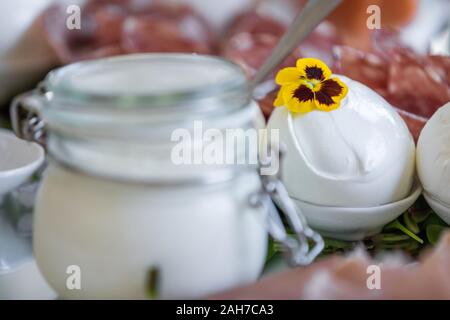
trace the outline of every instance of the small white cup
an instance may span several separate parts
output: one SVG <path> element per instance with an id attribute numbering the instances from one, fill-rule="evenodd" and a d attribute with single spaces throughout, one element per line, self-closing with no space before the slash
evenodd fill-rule
<path id="1" fill-rule="evenodd" d="M 45 154 L 43 148 L 39 145 L 35 143 L 29 142 L 19 139 L 13 135 L 13 133 L 7 130 L 1 129 L 0 132 L 0 202 L 4 195 L 13 190 L 25 182 L 43 163 Z"/>
<path id="2" fill-rule="evenodd" d="M 32 248 L 30 238 L 18 236 L 14 229 L 4 216 L 0 207 L 0 259 L 2 263 L 0 265 L 0 300 L 9 299 L 54 299 L 56 295 L 43 278 L 37 266 L 32 253 Z M 45 155 L 43 148 L 37 144 L 18 139 L 11 131 L 0 129 L 0 205 L 5 195 L 27 181 L 36 170 L 42 165 Z"/>

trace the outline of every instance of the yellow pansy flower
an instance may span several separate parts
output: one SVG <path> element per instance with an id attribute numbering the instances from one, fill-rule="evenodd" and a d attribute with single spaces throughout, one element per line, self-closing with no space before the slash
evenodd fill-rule
<path id="1" fill-rule="evenodd" d="M 347 87 L 338 77 L 332 77 L 332 73 L 326 64 L 320 60 L 312 58 L 305 58 L 297 60 L 296 67 L 290 67 L 280 70 L 276 76 L 275 80 L 277 84 L 281 86 L 274 104 L 277 107 L 285 105 L 290 111 L 298 113 L 306 113 L 316 109 L 323 111 L 330 111 L 339 108 L 341 100 L 345 97 L 348 91 Z"/>

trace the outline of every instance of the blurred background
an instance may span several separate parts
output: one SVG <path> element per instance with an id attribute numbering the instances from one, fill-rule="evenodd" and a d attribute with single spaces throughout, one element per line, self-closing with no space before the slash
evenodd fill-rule
<path id="1" fill-rule="evenodd" d="M 306 2 L 302 0 L 77 0 L 16 0 L 0 2 L 0 15 L 3 26 L 0 31 L 0 126 L 9 127 L 8 105 L 14 95 L 31 88 L 53 68 L 80 60 L 141 52 L 189 52 L 224 56 L 241 65 L 250 79 L 270 53 L 292 20 Z M 439 106 L 450 100 L 449 22 L 450 0 L 344 0 L 343 4 L 304 41 L 283 64 L 292 65 L 298 57 L 317 57 L 332 66 L 335 73 L 341 73 L 364 83 L 381 94 L 396 107 L 407 121 L 415 138 L 427 119 Z M 260 105 L 267 117 L 271 112 L 276 87 L 260 100 Z M 77 14 L 70 6 L 76 4 L 80 9 L 80 29 L 68 29 L 67 24 Z M 381 23 L 379 28 L 368 27 L 368 20 Z"/>

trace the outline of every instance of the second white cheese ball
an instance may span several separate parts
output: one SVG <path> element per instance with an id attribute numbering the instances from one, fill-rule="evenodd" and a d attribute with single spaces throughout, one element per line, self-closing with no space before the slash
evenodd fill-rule
<path id="1" fill-rule="evenodd" d="M 450 205 L 450 102 L 435 112 L 433 116 L 429 119 L 422 131 L 419 138 L 417 148 L 417 171 L 425 191 L 432 196 L 445 204 Z"/>
<path id="2" fill-rule="evenodd" d="M 269 119 L 268 128 L 279 129 L 281 143 L 287 147 L 282 166 L 282 179 L 292 197 L 319 205 L 350 207 L 365 207 L 376 206 L 401 200 L 409 195 L 413 184 L 415 164 L 415 145 L 407 126 L 391 105 L 376 93 L 364 85 L 343 76 L 338 76 L 348 87 L 348 95 L 342 100 L 340 108 L 329 112 L 315 110 L 305 114 L 291 113 L 284 107 L 276 108 Z"/>

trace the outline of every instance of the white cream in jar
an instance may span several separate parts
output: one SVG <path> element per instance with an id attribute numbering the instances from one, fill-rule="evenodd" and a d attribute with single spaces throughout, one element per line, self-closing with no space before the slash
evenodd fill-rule
<path id="1" fill-rule="evenodd" d="M 51 73 L 44 83 L 45 97 L 31 96 L 29 102 L 40 104 L 39 113 L 46 122 L 50 164 L 45 174 L 35 207 L 34 250 L 39 267 L 49 284 L 64 298 L 146 298 L 149 287 L 157 287 L 157 298 L 196 298 L 254 280 L 258 277 L 265 260 L 267 242 L 266 211 L 249 205 L 249 197 L 261 189 L 260 179 L 254 165 L 175 165 L 169 156 L 174 143 L 169 138 L 175 128 L 191 128 L 193 120 L 203 120 L 204 127 L 225 128 L 259 128 L 263 122 L 259 109 L 250 99 L 244 76 L 236 66 L 221 59 L 194 55 L 166 55 L 150 54 L 113 58 L 71 65 Z M 74 265 L 81 269 L 81 290 L 67 288 L 68 268 Z M 157 283 L 151 283 L 149 276 L 156 269 Z"/>

